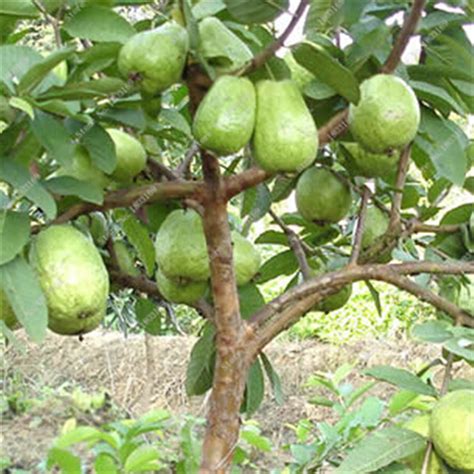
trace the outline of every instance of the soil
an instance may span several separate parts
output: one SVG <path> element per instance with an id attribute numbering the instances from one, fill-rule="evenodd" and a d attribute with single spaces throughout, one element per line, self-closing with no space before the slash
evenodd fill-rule
<path id="1" fill-rule="evenodd" d="M 82 342 L 73 337 L 62 337 L 51 334 L 41 346 L 35 345 L 20 333 L 21 350 L 12 346 L 4 351 L 3 388 L 10 396 L 16 390 L 23 399 L 36 401 L 21 414 L 4 416 L 0 438 L 0 457 L 14 460 L 16 466 L 33 470 L 45 456 L 53 440 L 57 436 L 65 422 L 73 416 L 81 423 L 100 425 L 115 415 L 113 410 L 104 415 L 79 413 L 71 407 L 69 398 L 60 396 L 73 387 L 80 387 L 85 393 L 95 393 L 101 389 L 105 390 L 117 413 L 125 413 L 133 417 L 153 408 L 164 408 L 176 414 L 190 413 L 196 416 L 205 416 L 206 397 L 187 398 L 184 387 L 187 358 L 196 339 L 182 336 L 148 338 L 148 353 L 153 359 L 152 365 L 146 363 L 146 345 L 144 336 L 131 336 L 126 339 L 119 333 L 98 331 L 86 336 Z M 315 340 L 291 341 L 280 339 L 272 343 L 265 351 L 283 381 L 284 405 L 277 405 L 269 392 L 260 409 L 252 418 L 258 421 L 264 435 L 269 436 L 277 447 L 291 440 L 292 430 L 288 427 L 304 417 L 314 421 L 331 420 L 331 410 L 311 405 L 308 400 L 320 391 L 305 385 L 309 376 L 317 371 L 330 372 L 345 363 L 356 364 L 359 369 L 383 363 L 416 370 L 440 355 L 436 346 L 415 343 L 407 340 L 387 341 L 370 340 L 339 347 L 321 343 Z M 387 399 L 394 390 L 389 385 L 380 383 L 370 393 Z M 269 469 L 277 462 L 280 467 L 287 458 L 285 453 L 277 461 L 274 451 L 264 466 Z M 355 373 L 348 378 L 355 386 L 364 383 L 364 377 Z M 474 375 L 472 370 L 461 364 L 464 378 Z"/>

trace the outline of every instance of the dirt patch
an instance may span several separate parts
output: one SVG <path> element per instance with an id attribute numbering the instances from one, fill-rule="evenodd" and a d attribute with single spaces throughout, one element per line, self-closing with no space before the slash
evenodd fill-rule
<path id="1" fill-rule="evenodd" d="M 153 354 L 154 367 L 147 370 L 145 337 L 132 336 L 125 340 L 119 333 L 95 332 L 80 341 L 76 338 L 65 338 L 50 334 L 44 344 L 37 346 L 21 335 L 20 339 L 24 347 L 23 352 L 11 347 L 5 351 L 3 377 L 3 385 L 19 384 L 19 390 L 27 390 L 30 397 L 41 399 L 47 391 L 59 391 L 65 387 L 78 386 L 88 393 L 103 389 L 108 393 L 113 403 L 124 413 L 135 416 L 151 408 L 165 408 L 177 414 L 190 413 L 204 417 L 206 406 L 204 397 L 188 398 L 184 391 L 186 364 L 195 339 L 190 337 L 158 337 L 149 339 L 149 350 Z M 314 389 L 303 386 L 309 376 L 317 371 L 331 372 L 344 363 L 354 363 L 360 368 L 381 364 L 390 364 L 411 369 L 419 369 L 423 364 L 439 355 L 438 348 L 405 340 L 393 341 L 363 341 L 342 347 L 333 346 L 310 340 L 292 342 L 281 340 L 272 343 L 265 351 L 282 378 L 285 398 L 285 403 L 279 407 L 268 395 L 259 411 L 253 418 L 259 421 L 264 432 L 278 445 L 283 441 L 287 442 L 290 431 L 286 425 L 295 423 L 303 417 L 316 421 L 326 418 L 331 413 L 309 403 L 308 398 L 316 393 Z M 0 444 L 3 454 L 25 468 L 36 465 L 44 456 L 64 422 L 73 414 L 65 401 L 57 398 L 55 403 L 39 403 L 24 414 L 3 420 Z M 385 384 L 380 384 L 370 393 L 387 398 L 393 390 Z M 90 418 L 78 421 L 98 425 L 106 420 Z M 350 381 L 356 385 L 363 383 L 363 377 L 354 374 Z"/>

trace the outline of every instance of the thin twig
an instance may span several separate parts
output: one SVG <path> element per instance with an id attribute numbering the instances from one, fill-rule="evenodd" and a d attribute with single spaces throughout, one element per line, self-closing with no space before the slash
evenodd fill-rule
<path id="1" fill-rule="evenodd" d="M 60 34 L 60 27 L 59 20 L 54 16 L 49 14 L 46 9 L 42 1 L 43 0 L 33 0 L 33 4 L 37 7 L 44 16 L 47 21 L 52 25 L 54 33 L 55 41 L 58 48 L 62 48 L 62 42 Z"/>
<path id="2" fill-rule="evenodd" d="M 361 251 L 363 231 L 364 231 L 368 201 L 371 193 L 369 189 L 364 185 L 360 209 L 356 228 L 354 238 L 353 248 L 350 260 L 349 265 L 356 265 Z"/>
<path id="3" fill-rule="evenodd" d="M 175 181 L 173 180 L 178 180 L 179 178 L 178 174 L 166 166 L 153 159 L 149 158 L 147 161 L 147 163 L 149 167 L 152 171 L 154 175 L 159 176 L 165 176 L 168 180 Z"/>
<path id="4" fill-rule="evenodd" d="M 199 145 L 197 142 L 193 142 L 191 146 L 185 155 L 184 159 L 176 169 L 176 173 L 179 177 L 183 177 L 187 179 L 190 178 L 190 169 L 193 159 L 199 151 Z"/>

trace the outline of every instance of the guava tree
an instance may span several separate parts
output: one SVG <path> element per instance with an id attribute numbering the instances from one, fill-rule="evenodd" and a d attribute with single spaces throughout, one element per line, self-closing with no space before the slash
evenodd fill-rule
<path id="1" fill-rule="evenodd" d="M 471 45 L 464 27 L 473 17 L 468 1 L 404 0 L 301 0 L 283 30 L 276 32 L 273 21 L 289 8 L 288 0 L 230 0 L 162 2 L 143 0 L 90 1 L 76 0 L 8 0 L 1 3 L 0 87 L 1 213 L 2 330 L 12 340 L 12 329 L 22 325 L 33 340 L 42 341 L 47 327 L 60 334 L 82 335 L 97 327 L 105 315 L 109 288 L 132 288 L 137 296 L 137 317 L 148 330 L 159 316 L 163 301 L 192 305 L 207 322 L 189 360 L 187 388 L 189 395 L 210 391 L 205 439 L 202 450 L 202 472 L 226 472 L 239 435 L 240 411 L 253 412 L 263 397 L 263 372 L 275 384 L 277 377 L 263 351 L 266 345 L 311 310 L 329 312 L 346 304 L 354 282 L 366 281 L 378 306 L 379 294 L 370 281 L 384 281 L 436 307 L 447 342 L 447 380 L 455 355 L 473 361 L 474 287 L 468 275 L 474 273 L 474 202 L 452 205 L 474 191 L 473 152 L 468 139 L 466 118 L 473 108 Z M 285 291 L 266 302 L 258 286 L 282 276 L 291 277 Z M 287 247 L 261 264 L 259 244 Z M 299 26 L 304 33 L 290 51 L 281 49 Z M 261 220 L 273 225 L 251 242 Z M 297 212 L 280 212 L 295 195 Z"/>

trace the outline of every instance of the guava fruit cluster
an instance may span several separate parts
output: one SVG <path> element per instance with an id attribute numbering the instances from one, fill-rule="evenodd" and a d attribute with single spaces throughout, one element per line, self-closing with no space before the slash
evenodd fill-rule
<path id="1" fill-rule="evenodd" d="M 109 292 L 109 280 L 106 268 L 98 251 L 93 243 L 82 233 L 71 225 L 54 225 L 40 232 L 33 241 L 31 246 L 29 260 L 36 274 L 46 299 L 48 310 L 48 326 L 53 332 L 64 335 L 75 335 L 87 333 L 97 328 L 105 315 L 107 300 Z"/>
<path id="2" fill-rule="evenodd" d="M 209 259 L 201 216 L 196 211 L 190 209 L 186 210 L 177 210 L 170 213 L 160 227 L 155 240 L 156 259 L 158 266 L 158 271 L 156 277 L 158 288 L 165 298 L 171 302 L 190 304 L 205 296 L 208 288 L 208 281 L 210 277 Z M 252 280 L 258 271 L 261 263 L 260 254 L 252 243 L 234 230 L 231 235 L 233 245 L 234 263 L 237 285 L 244 285 Z"/>
<path id="3" fill-rule="evenodd" d="M 441 474 L 446 472 L 442 465 L 442 461 L 452 468 L 464 472 L 472 472 L 474 468 L 474 420 L 474 390 L 460 389 L 449 393 L 441 398 L 435 405 L 431 413 L 414 417 L 402 426 L 405 428 L 414 431 L 428 439 L 433 443 L 434 450 L 430 456 L 428 470 L 428 474 Z M 424 450 L 402 461 L 416 472 L 421 472 L 424 459 Z"/>

